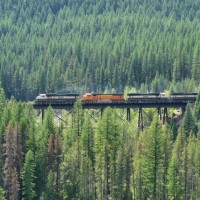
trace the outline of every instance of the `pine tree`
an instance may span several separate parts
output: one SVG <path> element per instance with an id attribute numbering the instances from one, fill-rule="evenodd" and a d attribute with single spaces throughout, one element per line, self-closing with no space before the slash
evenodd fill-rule
<path id="1" fill-rule="evenodd" d="M 81 152 L 80 141 L 82 133 L 83 117 L 83 113 L 82 106 L 80 101 L 79 101 L 74 104 L 74 106 L 72 115 L 72 126 L 71 128 L 67 130 L 66 134 L 64 134 L 64 148 L 62 152 L 63 156 L 62 172 L 62 190 L 64 198 L 64 199 L 68 199 L 79 198 L 80 192 L 80 180 L 81 158 Z"/>
<path id="2" fill-rule="evenodd" d="M 168 198 L 167 190 L 168 192 L 167 183 L 167 178 L 169 165 L 172 152 L 172 140 L 173 130 L 171 130 L 169 126 L 166 125 L 164 128 L 163 132 L 164 136 L 163 141 L 163 161 L 162 165 L 163 169 L 162 180 L 162 196 L 160 198 L 163 200 L 167 200 Z"/>
<path id="3" fill-rule="evenodd" d="M 143 158 L 143 157 L 145 150 L 145 135 L 143 134 L 141 134 L 139 138 L 135 149 L 134 160 L 134 167 L 133 184 L 133 191 L 134 189 L 133 195 L 134 199 L 136 199 L 141 200 L 145 198 L 144 196 L 145 196 L 144 182 L 145 178 L 144 170 L 145 164 Z"/>
<path id="4" fill-rule="evenodd" d="M 186 141 L 186 137 L 185 135 L 183 126 L 181 126 L 178 131 L 178 134 L 176 142 L 174 144 L 172 155 L 169 166 L 168 171 L 168 197 L 171 199 L 179 199 L 183 196 L 184 192 L 184 188 L 185 180 L 183 180 L 183 176 L 181 171 L 183 166 L 183 157 L 184 159 L 183 152 L 185 147 Z"/>
<path id="5" fill-rule="evenodd" d="M 44 119 L 44 123 L 43 127 L 46 138 L 45 138 L 47 141 L 50 135 L 51 134 L 55 135 L 56 132 L 54 122 L 54 116 L 53 109 L 50 107 L 48 107 L 47 111 L 46 111 Z"/>
<path id="6" fill-rule="evenodd" d="M 95 180 L 94 173 L 94 150 L 93 148 L 94 144 L 94 140 L 92 126 L 91 121 L 88 114 L 85 114 L 84 119 L 83 125 L 81 138 L 80 138 L 81 158 L 80 180 L 80 198 L 87 199 L 94 199 L 95 189 L 94 184 L 95 186 L 94 178 Z"/>
<path id="7" fill-rule="evenodd" d="M 5 191 L 3 191 L 3 190 L 0 186 L 0 200 L 6 200 L 5 195 Z"/>
<path id="8" fill-rule="evenodd" d="M 196 173 L 195 177 L 192 177 L 196 179 L 197 184 L 195 188 L 194 187 L 195 191 L 195 194 L 194 194 L 196 198 L 196 199 L 200 198 L 200 187 L 199 183 L 200 173 L 200 142 L 199 137 L 196 144 L 195 154 L 194 157 L 195 163 Z"/>
<path id="9" fill-rule="evenodd" d="M 18 182 L 18 176 L 17 172 L 18 162 L 17 141 L 16 132 L 15 132 L 11 123 L 12 122 L 10 122 L 7 127 L 7 128 L 4 139 L 5 141 L 4 147 L 5 157 L 5 162 L 3 168 L 3 174 L 4 185 L 7 190 L 7 197 L 10 198 L 11 198 L 12 193 L 11 189 L 16 194 L 17 194 Z M 14 185 L 15 184 L 17 185 Z"/>
<path id="10" fill-rule="evenodd" d="M 143 161 L 145 165 L 144 172 L 145 181 L 144 179 L 144 185 L 146 192 L 145 196 L 148 198 L 157 199 L 161 198 L 163 190 L 164 189 L 159 187 L 162 183 L 162 176 L 163 168 L 162 164 L 163 156 L 163 141 L 164 143 L 163 135 L 163 131 L 159 122 L 157 114 L 153 120 L 149 129 L 150 130 L 146 132 L 145 143 L 145 151 L 143 157 Z"/>
<path id="11" fill-rule="evenodd" d="M 95 148 L 96 156 L 95 161 L 96 159 L 96 164 L 95 168 L 96 168 L 95 174 L 97 183 L 97 198 L 104 199 L 109 199 L 109 198 L 114 196 L 115 192 L 116 182 L 116 163 L 117 153 L 120 141 L 119 137 L 120 131 L 119 126 L 116 124 L 115 119 L 116 115 L 116 111 L 113 112 L 111 108 L 107 108 L 104 113 L 103 116 L 102 120 L 99 122 L 96 134 L 95 141 Z"/>
<path id="12" fill-rule="evenodd" d="M 55 179 L 54 173 L 50 170 L 50 172 L 49 172 L 46 186 L 45 191 L 43 193 L 41 197 L 41 199 L 48 200 L 53 200 L 58 199 L 58 196 L 56 192 Z"/>
<path id="13" fill-rule="evenodd" d="M 54 139 L 52 134 L 50 134 L 48 141 L 48 166 L 49 170 L 53 170 L 54 162 L 54 142 L 53 141 Z"/>
<path id="14" fill-rule="evenodd" d="M 0 111 L 2 114 L 5 107 L 6 101 L 5 94 L 3 88 L 0 87 Z M 1 115 L 0 118 L 1 120 Z"/>
<path id="15" fill-rule="evenodd" d="M 33 119 L 30 123 L 30 125 L 28 131 L 27 147 L 27 148 L 33 152 L 34 156 L 35 157 L 37 145 L 36 142 L 36 127 L 35 122 Z"/>
<path id="16" fill-rule="evenodd" d="M 116 167 L 115 184 L 115 188 L 113 196 L 114 199 L 128 199 L 126 200 L 132 199 L 132 195 L 133 191 L 132 190 L 132 186 L 134 183 L 134 181 L 132 185 L 132 180 L 131 180 L 133 173 L 134 168 L 133 167 L 133 153 L 135 145 L 134 142 L 134 134 L 131 129 L 131 131 L 126 129 L 127 128 L 127 124 L 123 124 L 122 127 L 122 138 L 119 138 L 119 146 L 117 152 L 116 161 Z"/>
<path id="17" fill-rule="evenodd" d="M 35 188 L 35 167 L 36 167 L 34 159 L 34 155 L 32 151 L 30 150 L 29 150 L 26 155 L 22 175 L 23 193 L 23 199 L 26 200 L 31 200 L 35 199 L 36 195 Z"/>
<path id="18" fill-rule="evenodd" d="M 54 145 L 55 151 L 54 149 L 55 161 L 55 165 L 56 181 L 56 192 L 59 193 L 60 191 L 60 168 L 61 160 L 62 148 L 61 139 L 58 133 L 57 135 L 56 133 L 54 141 Z"/>
<path id="19" fill-rule="evenodd" d="M 194 114 L 196 121 L 199 121 L 200 119 L 200 93 L 198 93 L 195 103 L 194 108 Z"/>
<path id="20" fill-rule="evenodd" d="M 20 189 L 19 178 L 16 168 L 15 168 L 12 173 L 11 178 L 11 184 L 9 190 L 9 200 L 14 200 L 19 198 L 19 193 Z"/>
<path id="21" fill-rule="evenodd" d="M 192 132 L 196 134 L 198 130 L 197 131 L 197 127 L 195 123 L 195 122 L 191 109 L 190 105 L 188 104 L 186 108 L 184 119 L 184 127 L 185 133 L 187 137 L 189 136 L 190 132 Z"/>

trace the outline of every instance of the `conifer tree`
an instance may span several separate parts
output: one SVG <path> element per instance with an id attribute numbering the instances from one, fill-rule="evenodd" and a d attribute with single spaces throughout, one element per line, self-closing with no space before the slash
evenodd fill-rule
<path id="1" fill-rule="evenodd" d="M 133 196 L 136 200 L 137 199 L 141 200 L 145 198 L 145 194 L 144 183 L 145 177 L 144 170 L 145 164 L 143 158 L 143 157 L 145 150 L 145 141 L 144 134 L 141 134 L 138 140 L 138 142 L 135 149 L 134 160 L 134 167 L 133 184 L 133 191 L 134 189 Z"/>
<path id="2" fill-rule="evenodd" d="M 168 168 L 169 166 L 172 150 L 172 139 L 173 131 L 170 127 L 166 125 L 163 130 L 164 137 L 163 138 L 163 160 L 162 165 L 161 165 L 163 169 L 162 176 L 162 196 L 159 197 L 163 200 L 167 200 L 168 198 L 167 190 L 168 191 L 167 185 L 168 181 L 167 178 L 168 172 Z"/>
<path id="3" fill-rule="evenodd" d="M 5 94 L 3 88 L 0 87 L 0 111 L 2 114 L 5 107 L 6 101 Z M 3 116 L 0 116 L 0 120 L 1 118 Z"/>
<path id="4" fill-rule="evenodd" d="M 187 180 L 187 198 L 194 199 L 198 199 L 198 186 L 199 182 L 198 177 L 198 166 L 196 161 L 197 147 L 198 143 L 197 142 L 197 137 L 196 139 L 194 135 L 191 135 L 189 138 L 187 148 L 188 155 L 188 159 Z"/>
<path id="5" fill-rule="evenodd" d="M 56 192 L 59 193 L 60 191 L 60 168 L 61 160 L 62 148 L 61 139 L 58 133 L 55 136 L 54 142 L 54 146 L 55 150 L 54 149 L 55 161 L 55 166 L 56 182 Z"/>
<path id="6" fill-rule="evenodd" d="M 53 139 L 54 141 L 53 136 L 51 133 L 48 140 L 48 166 L 49 170 L 53 170 L 54 162 L 54 144 Z"/>
<path id="7" fill-rule="evenodd" d="M 26 200 L 31 200 L 35 199 L 36 195 L 35 188 L 35 167 L 36 167 L 34 159 L 34 155 L 32 151 L 30 150 L 29 150 L 26 155 L 22 175 L 23 193 L 23 199 Z"/>
<path id="8" fill-rule="evenodd" d="M 175 141 L 170 162 L 168 170 L 168 197 L 171 199 L 180 199 L 183 195 L 184 193 L 183 188 L 184 188 L 183 186 L 185 182 L 183 179 L 183 175 L 182 175 L 181 171 L 183 164 L 183 151 L 185 147 L 186 141 L 186 137 L 185 135 L 183 126 L 181 126 L 178 131 L 178 134 L 176 142 Z"/>
<path id="9" fill-rule="evenodd" d="M 37 142 L 36 137 L 36 127 L 35 122 L 33 119 L 30 123 L 30 125 L 28 131 L 27 147 L 27 148 L 33 152 L 35 158 L 36 149 L 37 147 L 36 140 Z"/>
<path id="10" fill-rule="evenodd" d="M 122 133 L 119 138 L 119 146 L 117 152 L 116 161 L 116 168 L 115 183 L 115 187 L 113 197 L 115 199 L 128 199 L 126 200 L 132 199 L 132 180 L 131 180 L 133 173 L 133 153 L 135 145 L 134 142 L 134 134 L 131 130 L 126 130 L 126 124 L 122 124 Z"/>
<path id="11" fill-rule="evenodd" d="M 191 108 L 189 104 L 187 104 L 187 105 L 184 118 L 184 127 L 185 133 L 187 137 L 189 136 L 190 132 L 192 132 L 196 134 L 197 132 L 197 126 L 196 126 L 192 111 L 191 112 Z"/>
<path id="12" fill-rule="evenodd" d="M 94 178 L 95 180 L 94 173 L 94 140 L 92 126 L 91 121 L 88 114 L 85 114 L 84 119 L 82 131 L 82 134 L 80 139 L 81 159 L 80 178 L 80 193 L 81 197 L 79 198 L 88 199 L 94 199 L 95 191 L 95 189 L 94 184 L 95 186 Z"/>
<path id="13" fill-rule="evenodd" d="M 194 114 L 196 121 L 199 121 L 200 119 L 200 93 L 198 93 L 195 103 L 194 108 Z"/>
<path id="14" fill-rule="evenodd" d="M 81 154 L 80 141 L 82 133 L 83 117 L 83 112 L 81 104 L 81 102 L 79 101 L 75 103 L 73 111 L 73 115 L 72 126 L 71 128 L 67 130 L 66 134 L 64 134 L 64 148 L 62 152 L 63 154 L 62 175 L 62 189 L 63 195 L 65 199 L 79 198 L 80 192 L 80 178 L 81 158 Z"/>
<path id="15" fill-rule="evenodd" d="M 104 199 L 109 199 L 109 197 L 113 197 L 115 193 L 114 187 L 115 189 L 116 185 L 116 162 L 117 152 L 119 145 L 120 140 L 119 138 L 120 130 L 118 126 L 115 121 L 116 113 L 112 111 L 112 109 L 111 108 L 107 108 L 104 113 L 103 116 L 102 120 L 99 122 L 96 134 L 95 141 L 96 162 L 95 165 L 96 171 L 95 176 L 96 174 L 97 188 L 97 198 Z"/>
<path id="16" fill-rule="evenodd" d="M 40 199 L 48 200 L 52 200 L 59 199 L 59 198 L 56 192 L 55 179 L 54 173 L 50 170 L 49 174 L 48 175 L 47 182 L 45 190 L 42 195 Z"/>
<path id="17" fill-rule="evenodd" d="M 162 196 L 163 188 L 159 188 L 162 183 L 161 175 L 163 171 L 162 161 L 163 159 L 163 131 L 161 127 L 161 123 L 160 125 L 157 114 L 154 118 L 148 131 L 146 131 L 145 140 L 145 151 L 143 156 L 143 160 L 145 165 L 144 172 L 145 179 L 144 180 L 144 185 L 146 192 L 145 197 L 146 195 L 146 198 L 158 199 Z"/>
<path id="18" fill-rule="evenodd" d="M 16 168 L 14 168 L 14 169 L 11 176 L 12 180 L 11 178 L 11 184 L 9 190 L 9 194 L 8 199 L 10 200 L 14 200 L 19 198 L 19 193 L 20 189 L 19 178 Z"/>
<path id="19" fill-rule="evenodd" d="M 3 190 L 0 186 L 0 200 L 6 200 L 5 195 L 5 191 L 3 191 Z"/>
<path id="20" fill-rule="evenodd" d="M 194 157 L 196 169 L 196 173 L 195 177 L 192 177 L 196 179 L 197 183 L 195 191 L 195 195 L 197 199 L 200 197 L 200 187 L 199 183 L 200 173 L 200 142 L 199 137 L 196 144 L 195 155 Z M 190 150 L 189 151 L 190 153 Z"/>
<path id="21" fill-rule="evenodd" d="M 7 128 L 4 139 L 5 141 L 4 148 L 5 162 L 3 168 L 3 173 L 4 185 L 7 191 L 7 198 L 9 198 L 10 199 L 13 194 L 15 197 L 18 196 L 19 188 L 19 179 L 17 171 L 18 165 L 18 153 L 17 148 L 18 150 L 17 143 L 18 145 L 17 140 L 16 134 L 17 134 L 13 128 L 13 127 L 10 121 L 7 127 Z"/>

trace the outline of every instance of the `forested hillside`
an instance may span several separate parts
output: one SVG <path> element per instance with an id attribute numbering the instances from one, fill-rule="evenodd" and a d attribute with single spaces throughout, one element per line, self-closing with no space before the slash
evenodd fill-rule
<path id="1" fill-rule="evenodd" d="M 200 71 L 200 49 L 200 0 L 153 0 L 149 1 L 133 0 L 65 0 L 58 1 L 53 0 L 9 0 L 0 2 L 0 79 L 6 95 L 9 99 L 13 95 L 16 99 L 33 100 L 38 93 L 63 91 L 102 92 L 113 89 L 117 92 L 122 92 L 125 86 L 130 86 L 138 88 L 145 83 L 145 90 L 155 90 L 168 89 L 185 80 L 191 84 L 191 88 L 195 90 L 194 84 L 198 86 Z M 155 87 L 156 77 L 162 80 L 159 88 Z M 153 87 L 146 86 L 152 83 Z M 191 91 L 187 87 L 185 90 Z"/>
<path id="2" fill-rule="evenodd" d="M 138 115 L 137 110 L 131 108 L 131 121 L 126 121 L 126 116 L 121 114 L 125 111 L 109 108 L 105 109 L 102 118 L 98 111 L 92 110 L 83 110 L 80 102 L 76 103 L 71 114 L 65 111 L 61 113 L 55 112 L 50 108 L 47 109 L 43 123 L 41 119 L 33 109 L 31 105 L 18 102 L 13 100 L 6 102 L 3 90 L 0 89 L 0 137 L 0 150 L 1 154 L 0 161 L 1 174 L 0 179 L 0 199 L 3 200 L 73 200 L 111 200 L 139 200 L 150 199 L 161 200 L 200 199 L 200 139 L 198 130 L 200 122 L 200 94 L 194 106 L 188 105 L 185 112 L 185 116 L 182 124 L 178 130 L 174 123 L 168 123 L 163 125 L 154 109 L 145 109 L 146 117 L 144 130 L 143 132 L 137 127 Z"/>

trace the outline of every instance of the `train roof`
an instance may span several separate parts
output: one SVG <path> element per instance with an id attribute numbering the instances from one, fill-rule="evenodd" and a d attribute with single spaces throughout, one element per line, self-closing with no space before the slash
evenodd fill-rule
<path id="1" fill-rule="evenodd" d="M 56 96 L 79 96 L 81 95 L 76 93 L 72 94 L 74 93 L 63 94 L 49 93 L 46 94 L 47 97 Z"/>
<path id="2" fill-rule="evenodd" d="M 171 93 L 171 95 L 196 95 L 198 94 L 194 92 L 192 93 L 186 93 L 182 92 L 178 93 L 179 92 L 175 93 Z"/>
<path id="3" fill-rule="evenodd" d="M 146 96 L 153 95 L 157 96 L 161 94 L 159 93 L 129 93 L 126 95 L 131 96 Z"/>
<path id="4" fill-rule="evenodd" d="M 112 96 L 125 95 L 122 93 L 110 93 L 106 94 L 100 93 L 92 93 L 91 95 L 95 96 L 98 95 L 112 95 Z"/>

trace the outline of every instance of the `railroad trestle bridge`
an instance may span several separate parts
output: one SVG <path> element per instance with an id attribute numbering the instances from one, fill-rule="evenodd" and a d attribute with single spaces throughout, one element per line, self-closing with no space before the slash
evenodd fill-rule
<path id="1" fill-rule="evenodd" d="M 168 108 L 174 108 L 181 109 L 182 116 L 188 103 L 194 104 L 196 100 L 196 95 L 191 98 L 185 98 L 183 94 L 182 96 L 177 99 L 166 98 L 164 99 L 159 98 L 155 99 L 146 99 L 148 98 L 142 99 L 144 98 L 134 100 L 129 102 L 127 101 L 122 101 L 105 102 L 91 101 L 83 102 L 82 100 L 82 108 L 85 109 L 92 109 L 99 110 L 100 113 L 103 114 L 103 110 L 108 107 L 127 110 L 126 111 L 126 119 L 127 121 L 131 121 L 131 109 L 138 109 L 138 127 L 142 129 L 143 131 L 144 123 L 144 116 L 146 115 L 145 108 L 155 108 L 155 112 L 157 112 L 158 113 L 163 124 L 165 124 L 167 120 L 168 118 L 169 120 L 168 112 Z M 40 110 L 42 113 L 42 121 L 44 117 L 44 111 L 50 106 L 54 109 L 58 110 L 62 109 L 70 111 L 74 109 L 73 108 L 75 102 L 71 101 L 70 102 L 66 101 L 47 101 L 49 100 L 43 101 L 38 101 L 36 100 L 33 104 L 34 109 Z"/>

